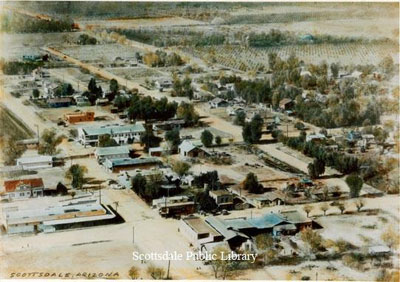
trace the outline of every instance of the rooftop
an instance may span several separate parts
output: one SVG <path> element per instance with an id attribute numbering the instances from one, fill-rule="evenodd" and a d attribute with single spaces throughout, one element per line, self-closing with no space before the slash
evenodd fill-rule
<path id="1" fill-rule="evenodd" d="M 198 217 L 188 217 L 183 219 L 184 222 L 193 229 L 196 233 L 201 234 L 207 233 L 213 236 L 217 236 L 220 235 L 216 230 L 209 225 L 204 222 L 204 220 Z"/>
<path id="2" fill-rule="evenodd" d="M 120 154 L 129 154 L 131 147 L 129 146 L 114 146 L 110 147 L 100 147 L 96 148 L 95 153 L 98 156 L 102 156 Z"/>
<path id="3" fill-rule="evenodd" d="M 4 185 L 6 193 L 7 192 L 13 192 L 19 185 L 23 184 L 31 187 L 34 188 L 44 187 L 43 181 L 42 178 L 34 178 L 30 179 L 26 179 L 12 180 L 8 180 L 4 181 Z"/>
<path id="4" fill-rule="evenodd" d="M 108 159 L 105 161 L 105 165 L 110 168 L 113 167 L 119 166 L 136 165 L 144 164 L 157 163 L 161 163 L 159 162 L 161 161 L 156 158 L 118 158 L 114 159 Z"/>
<path id="5" fill-rule="evenodd" d="M 21 163 L 26 164 L 30 163 L 45 162 L 52 162 L 53 157 L 51 156 L 41 156 L 37 155 L 39 156 L 26 157 L 22 157 L 18 159 L 17 158 L 17 163 Z"/>
<path id="6" fill-rule="evenodd" d="M 138 123 L 130 125 L 109 125 L 97 127 L 90 126 L 86 127 L 81 127 L 82 130 L 88 135 L 92 135 L 117 134 L 135 132 L 145 132 L 145 129 L 143 125 L 144 124 Z"/>

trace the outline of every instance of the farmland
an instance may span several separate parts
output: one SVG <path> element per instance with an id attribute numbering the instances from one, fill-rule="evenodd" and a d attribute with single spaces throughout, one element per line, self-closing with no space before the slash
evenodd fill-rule
<path id="1" fill-rule="evenodd" d="M 383 58 L 389 54 L 395 54 L 396 50 L 396 46 L 392 44 L 372 44 L 367 45 L 356 43 L 348 43 L 346 44 L 320 44 L 316 45 L 310 44 L 306 45 L 284 46 L 257 48 L 251 48 L 240 46 L 229 45 L 208 47 L 190 48 L 183 48 L 182 50 L 195 56 L 202 58 L 211 63 L 217 63 L 232 68 L 244 71 L 251 70 L 256 70 L 262 67 L 266 68 L 268 64 L 268 53 L 274 52 L 283 58 L 287 58 L 293 53 L 307 63 L 319 63 L 324 60 L 329 63 L 363 64 L 367 62 L 371 64 L 379 63 Z M 393 55 L 393 59 L 396 60 L 396 56 Z"/>

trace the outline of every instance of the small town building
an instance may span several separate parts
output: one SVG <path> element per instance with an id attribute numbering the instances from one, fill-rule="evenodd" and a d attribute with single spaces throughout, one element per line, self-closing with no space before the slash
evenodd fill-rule
<path id="1" fill-rule="evenodd" d="M 219 98 L 214 98 L 213 100 L 209 101 L 210 108 L 214 108 L 227 107 L 229 106 L 229 104 L 226 100 Z"/>
<path id="2" fill-rule="evenodd" d="M 78 139 L 81 144 L 85 146 L 88 145 L 92 145 L 97 146 L 99 138 L 99 136 L 108 134 L 119 144 L 129 144 L 137 142 L 141 142 L 140 141 L 141 136 L 145 133 L 145 129 L 142 123 L 135 123 L 137 124 L 121 125 L 107 125 L 98 127 L 92 126 L 82 127 L 78 128 Z"/>
<path id="3" fill-rule="evenodd" d="M 39 156 L 26 157 L 22 157 L 18 159 L 17 158 L 16 164 L 17 166 L 21 166 L 23 170 L 34 170 L 38 169 L 51 168 L 53 165 L 53 158 L 52 156 L 38 155 Z"/>
<path id="4" fill-rule="evenodd" d="M 96 158 L 99 163 L 103 163 L 105 159 L 111 159 L 126 158 L 130 158 L 130 156 L 132 149 L 130 146 L 113 146 L 109 147 L 99 147 L 95 150 L 94 154 Z"/>
<path id="5" fill-rule="evenodd" d="M 391 252 L 390 248 L 386 246 L 382 245 L 375 245 L 377 246 L 372 246 L 368 247 L 368 254 L 374 256 L 382 256 L 389 255 Z"/>
<path id="6" fill-rule="evenodd" d="M 83 96 L 76 95 L 75 97 L 74 95 L 74 98 L 76 106 L 81 107 L 91 106 L 91 104 L 87 97 Z"/>
<path id="7" fill-rule="evenodd" d="M 179 217 L 183 215 L 188 215 L 194 213 L 195 209 L 195 203 L 188 198 L 190 197 L 184 196 L 175 196 L 173 197 L 165 197 L 153 200 L 152 205 L 153 209 L 158 209 L 160 215 L 164 217 Z"/>
<path id="8" fill-rule="evenodd" d="M 73 102 L 73 98 L 71 97 L 57 97 L 55 98 L 51 98 L 47 100 L 47 103 L 49 107 L 54 108 L 65 107 L 69 107 Z"/>
<path id="9" fill-rule="evenodd" d="M 171 88 L 173 84 L 172 80 L 168 79 L 159 79 L 161 80 L 156 80 L 155 82 L 155 86 L 160 90 L 166 89 L 167 88 Z"/>
<path id="10" fill-rule="evenodd" d="M 189 216 L 181 220 L 180 229 L 183 235 L 185 235 L 189 240 L 193 244 L 198 248 L 202 245 L 207 243 L 216 242 L 221 242 L 224 238 L 218 231 L 213 228 L 208 224 L 201 218 L 194 216 Z"/>
<path id="11" fill-rule="evenodd" d="M 110 159 L 106 158 L 103 163 L 103 166 L 110 172 L 117 173 L 124 170 L 143 169 L 148 169 L 159 165 L 161 162 L 160 160 L 156 158 L 151 157 L 149 158 L 126 158 Z"/>
<path id="12" fill-rule="evenodd" d="M 179 145 L 178 149 L 178 153 L 183 157 L 192 158 L 200 157 L 200 158 L 204 157 L 208 155 L 208 152 L 203 149 L 200 145 L 195 145 L 194 142 L 193 142 L 189 140 L 185 140 Z"/>
<path id="13" fill-rule="evenodd" d="M 42 178 L 33 178 L 32 179 L 4 180 L 4 193 L 1 198 L 4 199 L 11 200 L 24 199 L 34 197 L 39 197 L 44 196 L 44 186 Z"/>
<path id="14" fill-rule="evenodd" d="M 318 133 L 314 134 L 311 134 L 306 136 L 306 142 L 318 142 L 326 139 L 325 135 Z"/>
<path id="15" fill-rule="evenodd" d="M 161 121 L 153 123 L 152 127 L 154 131 L 167 130 L 180 129 L 185 125 L 185 121 L 182 119 L 171 119 L 173 120 Z"/>
<path id="16" fill-rule="evenodd" d="M 152 147 L 154 148 L 149 148 L 149 153 L 148 151 L 149 156 L 156 157 L 161 157 L 164 152 L 165 152 L 164 148 L 160 147 Z"/>
<path id="17" fill-rule="evenodd" d="M 294 101 L 293 100 L 288 98 L 283 98 L 285 99 L 280 100 L 279 104 L 279 108 L 283 110 L 288 110 L 292 109 L 294 105 Z"/>
<path id="18" fill-rule="evenodd" d="M 232 209 L 233 207 L 233 195 L 229 192 L 225 190 L 210 190 L 209 192 L 209 196 L 214 199 L 214 200 L 218 206 L 219 209 Z"/>
<path id="19" fill-rule="evenodd" d="M 81 197 L 80 199 L 65 200 L 55 199 L 49 203 L 35 199 L 37 202 L 36 207 L 32 207 L 21 209 L 18 206 L 5 212 L 5 229 L 8 234 L 33 233 L 43 232 L 47 233 L 65 229 L 78 228 L 114 223 L 118 222 L 115 213 L 109 208 L 99 203 L 96 198 Z"/>
<path id="20" fill-rule="evenodd" d="M 32 139 L 27 139 L 19 140 L 15 143 L 18 145 L 25 146 L 30 149 L 33 149 L 38 147 L 39 143 L 39 139 L 37 138 L 30 138 Z"/>
<path id="21" fill-rule="evenodd" d="M 68 113 L 64 114 L 64 120 L 72 124 L 80 122 L 87 122 L 94 121 L 94 116 L 95 116 L 94 112 L 78 112 L 76 113 Z"/>

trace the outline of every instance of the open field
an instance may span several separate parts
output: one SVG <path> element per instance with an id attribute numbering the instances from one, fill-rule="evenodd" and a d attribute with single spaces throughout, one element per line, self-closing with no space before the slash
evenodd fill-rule
<path id="1" fill-rule="evenodd" d="M 47 46 L 63 46 L 74 45 L 78 39 L 80 32 L 68 32 L 64 33 L 47 33 L 25 34 L 14 34 L 0 33 L 0 57 L 2 57 L 6 60 L 21 60 L 23 55 L 38 54 L 42 53 L 41 48 Z"/>

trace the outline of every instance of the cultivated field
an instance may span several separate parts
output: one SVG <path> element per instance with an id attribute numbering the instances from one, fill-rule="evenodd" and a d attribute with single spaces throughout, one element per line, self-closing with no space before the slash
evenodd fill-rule
<path id="1" fill-rule="evenodd" d="M 319 63 L 325 60 L 328 63 L 338 62 L 344 64 L 378 64 L 385 56 L 390 55 L 396 60 L 398 57 L 396 46 L 392 44 L 370 44 L 366 45 L 358 43 L 348 43 L 346 44 L 325 44 L 285 46 L 258 48 L 251 48 L 239 46 L 221 46 L 190 48 L 183 48 L 182 50 L 193 55 L 204 59 L 211 63 L 212 62 L 227 66 L 228 67 L 244 71 L 251 70 L 256 70 L 261 67 L 268 68 L 268 53 L 275 52 L 281 57 L 287 59 L 293 53 L 307 63 Z"/>

